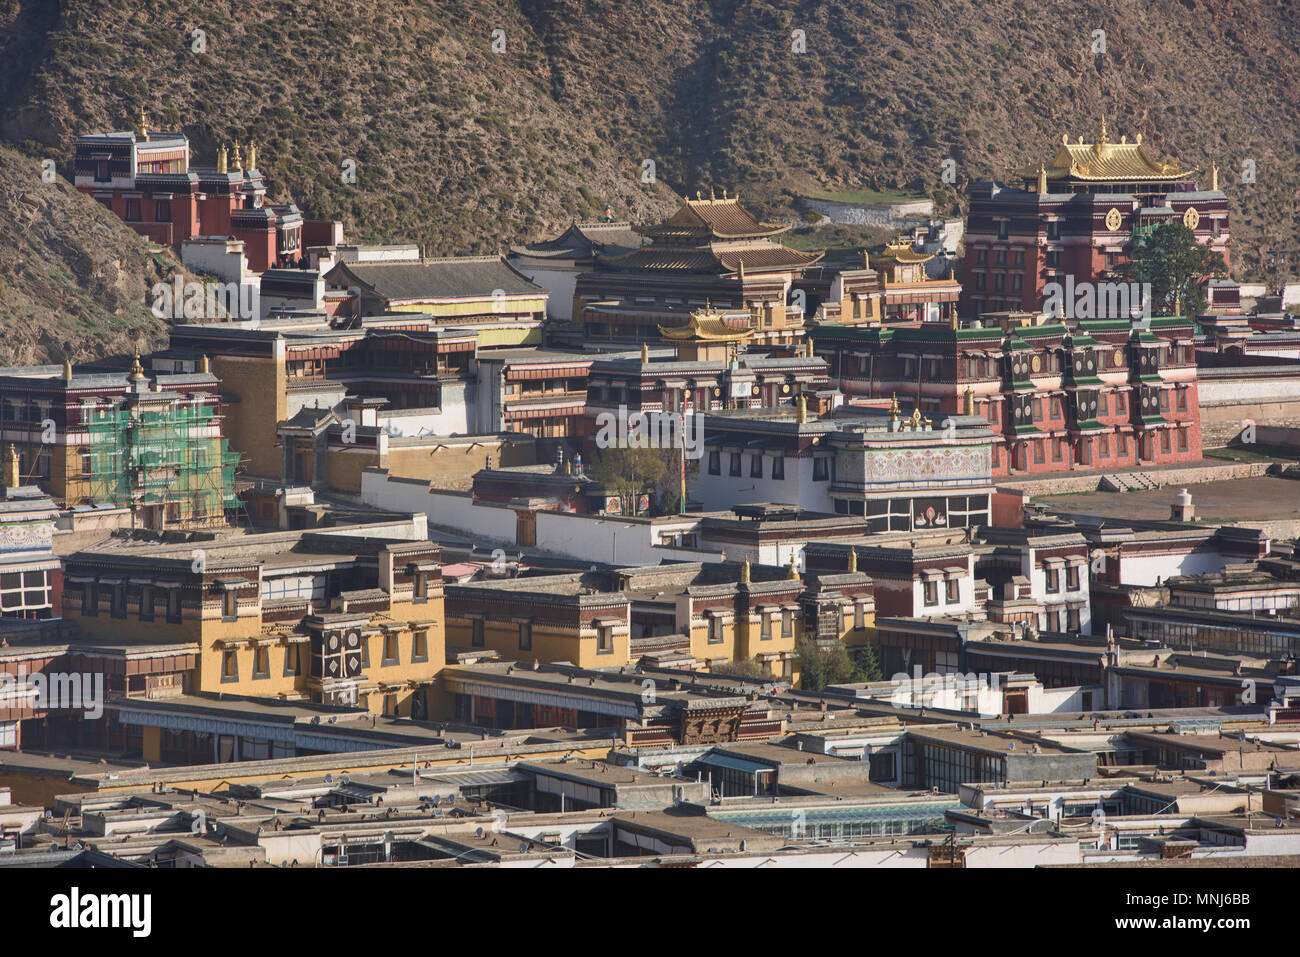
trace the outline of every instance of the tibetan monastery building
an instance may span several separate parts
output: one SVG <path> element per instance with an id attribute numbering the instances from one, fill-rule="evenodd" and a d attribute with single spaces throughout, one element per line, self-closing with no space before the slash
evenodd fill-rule
<path id="1" fill-rule="evenodd" d="M 237 141 L 231 153 L 223 145 L 218 151 L 214 168 L 192 167 L 190 142 L 184 133 L 150 131 L 143 110 L 133 130 L 78 136 L 75 146 L 73 179 L 77 189 L 94 197 L 138 233 L 156 243 L 179 250 L 184 241 L 200 237 L 230 237 L 243 242 L 248 270 L 259 274 L 268 269 L 296 266 L 302 259 L 304 246 L 338 244 L 343 240 L 341 223 L 306 220 L 295 204 L 273 205 L 265 202 L 266 187 L 257 166 L 256 148 L 250 143 L 245 157 Z"/>
<path id="2" fill-rule="evenodd" d="M 663 223 L 638 229 L 649 241 L 646 245 L 616 254 L 597 254 L 595 269 L 578 277 L 574 294 L 573 333 L 589 340 L 639 341 L 657 339 L 659 326 L 681 325 L 691 310 L 711 303 L 722 309 L 748 313 L 756 346 L 793 345 L 803 337 L 804 311 L 791 301 L 791 291 L 806 269 L 822 258 L 821 251 L 804 252 L 783 245 L 775 239 L 791 227 L 762 222 L 740 204 L 737 196 L 721 198 L 684 199 L 680 208 Z"/>
<path id="3" fill-rule="evenodd" d="M 1017 170 L 1018 187 L 984 180 L 972 185 L 965 243 L 963 315 L 972 316 L 1011 310 L 1040 310 L 1047 283 L 1121 282 L 1133 242 L 1145 231 L 1167 222 L 1179 222 L 1193 231 L 1198 241 L 1229 259 L 1229 216 L 1227 196 L 1218 188 L 1218 168 L 1211 168 L 1209 190 L 1199 189 L 1196 170 L 1184 167 L 1175 159 L 1157 160 L 1143 144 L 1141 135 L 1112 142 L 1103 119 L 1091 142 L 1071 142 L 1067 134 L 1051 160 Z"/>

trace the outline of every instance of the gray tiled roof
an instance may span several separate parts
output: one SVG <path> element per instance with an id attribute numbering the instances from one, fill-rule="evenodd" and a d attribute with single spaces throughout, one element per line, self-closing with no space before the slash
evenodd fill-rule
<path id="1" fill-rule="evenodd" d="M 327 281 L 362 285 L 389 300 L 473 298 L 491 297 L 497 289 L 508 295 L 537 295 L 545 292 L 541 287 L 531 282 L 498 257 L 459 257 L 415 262 L 340 263 L 327 274 Z"/>

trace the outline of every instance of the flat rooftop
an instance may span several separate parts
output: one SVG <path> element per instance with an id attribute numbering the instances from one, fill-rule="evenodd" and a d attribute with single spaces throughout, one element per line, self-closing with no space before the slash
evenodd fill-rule
<path id="1" fill-rule="evenodd" d="M 1192 498 L 1196 524 L 1211 525 L 1239 524 L 1264 525 L 1281 521 L 1300 521 L 1300 481 L 1268 476 L 1219 481 L 1186 486 Z M 1050 511 L 1093 515 L 1120 521 L 1169 521 L 1170 508 L 1179 489 L 1173 486 L 1165 486 L 1155 490 L 1115 493 L 1099 491 L 1081 494 L 1034 497 L 1033 502 L 1047 507 Z"/>

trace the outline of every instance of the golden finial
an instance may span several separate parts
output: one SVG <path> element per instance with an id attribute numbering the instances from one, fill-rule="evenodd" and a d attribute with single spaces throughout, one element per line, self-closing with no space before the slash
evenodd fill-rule
<path id="1" fill-rule="evenodd" d="M 201 355 L 199 370 L 202 373 L 211 373 L 211 365 L 210 358 L 207 354 Z"/>
<path id="2" fill-rule="evenodd" d="M 73 368 L 70 360 L 65 358 L 63 365 L 63 377 L 66 382 L 70 382 L 73 377 Z"/>
<path id="3" fill-rule="evenodd" d="M 648 364 L 650 360 L 649 354 L 648 343 L 642 341 L 641 348 L 641 364 Z"/>
<path id="4" fill-rule="evenodd" d="M 790 556 L 787 577 L 788 580 L 798 580 L 799 576 L 797 568 L 797 557 L 792 549 Z"/>
<path id="5" fill-rule="evenodd" d="M 806 424 L 808 420 L 807 411 L 806 399 L 802 391 L 798 396 L 796 402 L 796 422 L 799 424 Z"/>
<path id="6" fill-rule="evenodd" d="M 239 142 L 236 140 L 234 144 L 233 154 L 231 158 L 231 167 L 236 171 L 243 171 L 243 164 Z"/>
<path id="7" fill-rule="evenodd" d="M 710 202 L 716 201 L 716 194 L 715 189 L 711 184 L 710 191 Z"/>
<path id="8" fill-rule="evenodd" d="M 1047 194 L 1047 175 L 1045 165 L 1041 163 L 1038 173 L 1038 194 Z"/>
<path id="9" fill-rule="evenodd" d="M 1216 162 L 1211 165 L 1211 189 L 1217 191 L 1219 188 L 1219 169 Z"/>
<path id="10" fill-rule="evenodd" d="M 727 191 L 725 187 L 724 187 L 722 191 L 722 199 L 726 200 L 727 198 Z"/>
<path id="11" fill-rule="evenodd" d="M 696 201 L 702 201 L 702 191 L 697 189 L 696 194 Z"/>
<path id="12" fill-rule="evenodd" d="M 141 380 L 145 377 L 138 352 L 135 355 L 129 374 L 129 379 L 133 381 Z"/>
<path id="13" fill-rule="evenodd" d="M 147 139 L 148 135 L 148 123 L 146 114 L 143 106 L 141 106 L 137 118 L 135 132 L 138 138 L 143 139 Z"/>
<path id="14" fill-rule="evenodd" d="M 918 406 L 914 408 L 911 420 L 913 430 L 920 430 L 922 416 Z"/>
<path id="15" fill-rule="evenodd" d="M 896 393 L 893 393 L 891 402 L 890 413 L 893 420 L 897 422 L 901 414 L 901 412 Z"/>
<path id="16" fill-rule="evenodd" d="M 743 258 L 738 261 L 737 274 L 739 281 L 743 283 L 745 278 Z"/>
<path id="17" fill-rule="evenodd" d="M 863 269 L 871 269 L 870 264 L 869 253 L 865 248 L 862 252 L 863 262 Z"/>
<path id="18" fill-rule="evenodd" d="M 850 546 L 847 565 L 847 571 L 850 573 L 856 573 L 858 570 L 856 547 Z"/>
<path id="19" fill-rule="evenodd" d="M 21 485 L 20 467 L 19 458 L 16 447 L 13 443 L 9 443 L 5 451 L 3 467 L 5 487 L 15 488 Z"/>
<path id="20" fill-rule="evenodd" d="M 751 565 L 748 557 L 745 557 L 742 563 L 741 570 L 741 576 L 740 581 L 744 583 L 749 583 L 751 580 Z"/>
<path id="21" fill-rule="evenodd" d="M 224 174 L 228 172 L 228 155 L 226 146 L 223 144 L 219 149 L 217 153 L 217 173 Z"/>
<path id="22" fill-rule="evenodd" d="M 976 415 L 972 388 L 968 386 L 964 393 L 963 410 L 963 414 L 969 416 Z"/>
<path id="23" fill-rule="evenodd" d="M 1104 115 L 1100 118 L 1099 133 L 1099 143 L 1103 144 L 1107 142 L 1107 124 Z"/>
<path id="24" fill-rule="evenodd" d="M 1135 145 L 1141 146 L 1143 138 L 1141 132 L 1135 135 L 1134 141 Z"/>
<path id="25" fill-rule="evenodd" d="M 247 167 L 250 171 L 256 169 L 256 148 L 254 144 L 250 142 L 247 152 Z"/>

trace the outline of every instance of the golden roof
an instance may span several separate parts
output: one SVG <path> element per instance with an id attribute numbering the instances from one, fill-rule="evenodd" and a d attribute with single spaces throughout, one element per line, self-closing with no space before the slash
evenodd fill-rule
<path id="1" fill-rule="evenodd" d="M 891 261 L 901 264 L 915 264 L 924 263 L 934 258 L 934 254 L 928 254 L 917 252 L 906 240 L 888 243 L 882 252 L 874 255 L 876 263 L 887 263 Z"/>
<path id="2" fill-rule="evenodd" d="M 1095 134 L 1093 142 L 1085 142 L 1083 136 L 1079 136 L 1077 142 L 1070 142 L 1068 134 L 1063 136 L 1061 145 L 1053 158 L 1046 166 L 1047 179 L 1073 179 L 1095 181 L 1117 181 L 1182 180 L 1194 174 L 1196 170 L 1182 167 L 1176 160 L 1160 161 L 1152 157 L 1143 146 L 1140 133 L 1131 143 L 1125 135 L 1117 142 L 1109 140 L 1104 119 Z M 1039 176 L 1039 165 L 1024 167 L 1016 174 L 1027 178 Z"/>
<path id="3" fill-rule="evenodd" d="M 687 322 L 678 326 L 658 326 L 659 332 L 665 339 L 681 341 L 739 341 L 749 339 L 754 331 L 748 327 L 740 328 L 727 324 L 725 314 L 706 305 L 705 309 L 692 311 Z"/>
<path id="4" fill-rule="evenodd" d="M 762 222 L 740 204 L 738 196 L 727 197 L 724 190 L 723 198 L 683 198 L 682 204 L 676 212 L 661 224 L 643 228 L 641 232 L 649 236 L 661 235 L 670 236 L 682 234 L 708 236 L 718 239 L 733 239 L 775 235 L 790 229 L 789 224 L 777 224 Z"/>

